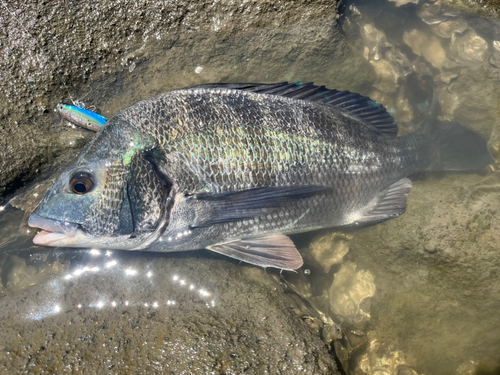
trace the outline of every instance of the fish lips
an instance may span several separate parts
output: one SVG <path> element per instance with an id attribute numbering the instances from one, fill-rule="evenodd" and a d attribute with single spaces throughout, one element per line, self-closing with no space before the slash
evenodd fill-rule
<path id="1" fill-rule="evenodd" d="M 42 229 L 43 230 L 34 237 L 33 242 L 38 245 L 53 246 L 57 246 L 56 242 L 67 240 L 75 235 L 78 228 L 78 224 L 64 221 L 60 221 L 40 216 L 36 214 L 32 214 L 28 222 L 28 226 Z"/>

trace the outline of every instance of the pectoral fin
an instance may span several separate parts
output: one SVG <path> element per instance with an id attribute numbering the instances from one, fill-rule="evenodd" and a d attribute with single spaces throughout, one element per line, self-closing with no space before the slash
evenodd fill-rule
<path id="1" fill-rule="evenodd" d="M 311 186 L 294 186 L 272 187 L 264 187 L 232 192 L 218 193 L 220 194 L 205 193 L 195 194 L 187 198 L 210 203 L 213 210 L 209 219 L 203 222 L 193 224 L 193 228 L 198 227 L 198 228 L 257 217 L 264 215 L 275 209 L 294 201 L 332 192 L 334 188 L 324 186 L 309 185 Z"/>
<path id="2" fill-rule="evenodd" d="M 272 267 L 287 270 L 294 270 L 300 268 L 303 264 L 302 257 L 289 237 L 282 235 L 270 235 L 272 236 L 244 239 L 208 247 L 208 249 L 221 254 L 249 263 L 266 268 L 267 267 Z"/>

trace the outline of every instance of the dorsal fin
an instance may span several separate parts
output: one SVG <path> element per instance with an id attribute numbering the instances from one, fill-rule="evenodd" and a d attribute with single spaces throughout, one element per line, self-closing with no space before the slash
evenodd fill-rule
<path id="1" fill-rule="evenodd" d="M 189 87 L 189 89 L 198 88 L 221 88 L 254 92 L 264 94 L 283 96 L 300 100 L 315 102 L 334 107 L 348 113 L 353 116 L 373 126 L 386 136 L 395 137 L 398 131 L 397 125 L 393 118 L 382 105 L 377 103 L 369 98 L 347 91 L 340 91 L 332 89 L 328 89 L 324 86 L 317 86 L 312 83 L 301 84 L 300 82 L 294 83 L 282 82 L 273 84 L 239 83 L 221 83 L 205 84 Z"/>

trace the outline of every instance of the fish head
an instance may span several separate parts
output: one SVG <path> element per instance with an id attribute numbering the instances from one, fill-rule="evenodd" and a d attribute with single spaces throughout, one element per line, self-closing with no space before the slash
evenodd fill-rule
<path id="1" fill-rule="evenodd" d="M 61 247 L 88 247 L 118 249 L 134 249 L 158 234 L 161 228 L 168 223 L 169 194 L 172 190 L 172 185 L 162 179 L 154 162 L 145 151 L 147 144 L 134 133 L 122 128 L 118 135 L 105 126 L 79 155 L 55 180 L 39 206 L 29 219 L 29 226 L 43 229 L 34 238 L 34 244 Z M 108 138 L 115 136 L 112 140 Z"/>

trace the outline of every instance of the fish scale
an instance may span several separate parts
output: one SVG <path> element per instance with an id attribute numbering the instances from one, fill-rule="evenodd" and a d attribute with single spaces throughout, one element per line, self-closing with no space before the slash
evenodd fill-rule
<path id="1" fill-rule="evenodd" d="M 231 92 L 230 96 L 224 90 L 214 91 L 200 89 L 194 92 L 175 91 L 143 102 L 120 113 L 124 120 L 146 133 L 154 134 L 156 142 L 169 153 L 182 153 L 189 162 L 181 163 L 177 160 L 168 167 L 175 176 L 180 176 L 177 180 L 182 191 L 193 193 L 207 188 L 193 182 L 199 178 L 188 177 L 192 170 L 205 171 L 202 179 L 210 183 L 210 191 L 218 192 L 229 191 L 230 176 L 236 176 L 247 183 L 244 188 L 263 186 L 280 186 L 304 183 L 331 184 L 336 180 L 335 171 L 347 172 L 350 164 L 360 165 L 360 174 L 379 162 L 374 159 L 361 160 L 361 154 L 347 150 L 354 139 L 362 134 L 359 126 L 355 129 L 332 127 L 332 118 L 311 109 L 317 104 L 280 97 L 242 92 Z M 366 127 L 364 143 L 355 145 L 363 150 L 384 153 L 390 147 L 391 139 L 376 139 L 373 129 Z M 224 152 L 236 149 L 239 144 L 254 151 L 251 159 L 249 153 L 240 153 L 247 158 L 238 158 L 236 166 Z M 375 172 L 382 175 L 381 179 L 387 180 L 388 175 L 394 180 L 401 176 L 394 175 L 394 163 L 378 164 Z M 212 158 L 203 157 L 199 149 L 202 137 L 210 139 Z M 219 115 L 200 113 L 197 108 L 203 109 L 211 102 L 218 102 Z M 252 179 L 247 177 L 244 165 L 259 165 L 258 174 Z M 293 164 L 279 157 L 278 150 L 284 150 L 294 157 Z M 151 128 L 150 123 L 174 125 L 173 129 Z M 189 158 L 198 146 L 198 151 L 195 158 Z M 206 166 L 212 166 L 221 173 L 209 173 L 214 169 Z M 160 113 L 155 113 L 156 106 L 164 110 Z M 214 165 L 213 156 L 220 162 Z M 304 167 L 302 160 L 311 165 Z M 186 115 L 187 108 L 193 108 Z M 157 118 L 149 118 L 148 113 Z M 255 112 L 262 113 L 255 117 Z M 342 155 L 336 160 L 335 155 Z M 276 110 L 272 111 L 273 103 Z M 409 165 L 414 160 L 408 160 Z M 181 118 L 180 124 L 176 119 Z M 174 129 L 175 136 L 171 135 Z"/>
<path id="2" fill-rule="evenodd" d="M 276 209 L 274 213 L 281 219 L 268 215 L 252 219 L 254 223 L 243 225 L 228 223 L 204 230 L 202 237 L 210 236 L 218 241 L 273 233 L 280 229 L 290 233 L 327 226 L 352 224 L 350 213 L 362 210 L 373 198 L 376 193 L 404 176 L 410 168 L 418 168 L 413 155 L 400 159 L 401 139 L 385 137 L 372 128 L 343 113 L 339 122 L 339 112 L 333 108 L 289 98 L 238 91 L 196 89 L 167 93 L 142 102 L 121 112 L 118 116 L 141 132 L 154 135 L 159 148 L 165 150 L 168 170 L 180 192 L 190 194 L 202 192 L 221 193 L 238 189 L 249 189 L 267 186 L 289 186 L 310 184 L 335 187 L 335 192 L 320 195 Z M 180 241 L 174 247 L 180 249 L 193 244 Z M 206 113 L 205 107 L 216 104 L 217 111 Z M 404 170 L 399 171 L 396 164 L 401 161 L 406 164 Z M 151 124 L 170 124 L 158 128 Z M 172 233 L 166 232 L 165 237 L 171 237 Z M 160 113 L 154 108 L 163 108 Z"/>
<path id="3" fill-rule="evenodd" d="M 30 218 L 29 224 L 44 229 L 33 241 L 43 245 L 105 248 L 170 252 L 206 248 L 258 266 L 297 270 L 302 264 L 302 257 L 286 235 L 320 228 L 381 222 L 404 214 L 411 181 L 406 177 L 418 171 L 450 169 L 463 170 L 484 166 L 491 160 L 483 139 L 459 126 L 443 125 L 432 134 L 425 129 L 398 139 L 395 120 L 379 105 L 367 98 L 345 91 L 329 90 L 322 86 L 279 83 L 275 84 L 210 84 L 168 92 L 132 105 L 110 118 L 78 156 L 56 180 L 35 213 Z M 70 184 L 83 178 L 77 189 Z M 475 156 L 471 157 L 465 151 L 472 150 Z"/>

